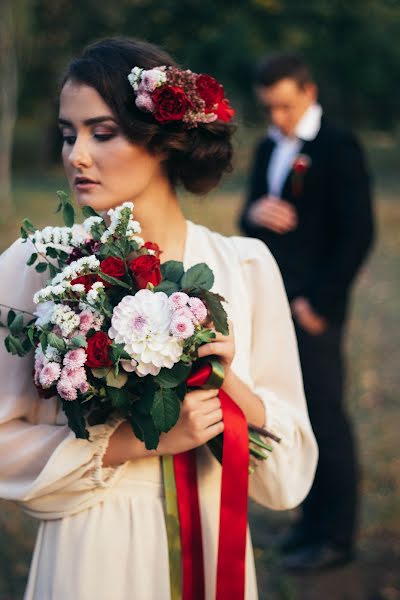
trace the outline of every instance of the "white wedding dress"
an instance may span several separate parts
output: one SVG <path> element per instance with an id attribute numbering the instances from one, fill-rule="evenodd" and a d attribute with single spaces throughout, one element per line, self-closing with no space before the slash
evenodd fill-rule
<path id="1" fill-rule="evenodd" d="M 130 461 L 115 468 L 102 468 L 102 460 L 109 438 L 119 421 L 112 418 L 108 424 L 90 427 L 90 441 L 77 440 L 68 428 L 56 399 L 39 399 L 32 381 L 32 356 L 21 359 L 7 354 L 0 340 L 0 497 L 16 501 L 21 508 L 41 521 L 24 600 L 170 600 L 168 560 L 161 467 L 158 458 Z M 317 461 L 317 448 L 307 413 L 294 331 L 288 304 L 278 269 L 268 249 L 258 240 L 236 237 L 225 237 L 189 222 L 184 259 L 185 268 L 204 261 L 213 269 L 215 276 L 214 290 L 226 297 L 228 316 L 235 325 L 236 353 L 232 368 L 264 401 L 266 412 L 266 426 L 282 437 L 281 445 L 275 444 L 272 455 L 250 477 L 250 496 L 266 507 L 279 510 L 292 508 L 303 500 L 311 486 Z M 206 600 L 215 600 L 215 585 L 221 467 L 206 448 L 198 449 L 199 488 L 205 562 Z M 31 253 L 30 244 L 17 241 L 0 258 L 1 303 L 33 311 L 32 294 L 45 283 L 43 277 L 25 264 Z M 251 542 L 248 536 L 246 567 L 246 600 L 257 600 L 257 591 Z"/>

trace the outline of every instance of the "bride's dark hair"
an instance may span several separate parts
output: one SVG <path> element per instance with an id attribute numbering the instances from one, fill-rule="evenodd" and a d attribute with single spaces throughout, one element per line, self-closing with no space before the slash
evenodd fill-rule
<path id="1" fill-rule="evenodd" d="M 180 122 L 161 124 L 155 121 L 151 114 L 143 112 L 136 107 L 134 94 L 127 77 L 134 65 L 148 70 L 160 65 L 177 66 L 169 54 L 152 44 L 138 40 L 120 37 L 103 39 L 86 47 L 81 56 L 73 59 L 66 69 L 61 82 L 61 87 L 69 80 L 91 86 L 97 91 L 116 116 L 124 133 L 132 142 L 144 146 L 152 153 L 165 153 L 167 173 L 173 185 L 181 182 L 187 190 L 194 193 L 203 194 L 213 188 L 220 180 L 224 171 L 231 171 L 232 151 L 231 137 L 234 128 L 230 124 L 220 121 L 207 124 L 199 124 L 197 128 L 188 129 Z"/>

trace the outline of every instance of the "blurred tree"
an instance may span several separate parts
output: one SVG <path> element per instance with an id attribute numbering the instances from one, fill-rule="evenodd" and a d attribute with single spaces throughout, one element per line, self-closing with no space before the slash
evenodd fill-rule
<path id="1" fill-rule="evenodd" d="M 17 65 L 12 7 L 12 0 L 4 0 L 0 5 L 0 79 L 1 83 L 0 108 L 0 221 L 4 221 L 9 217 L 13 210 L 11 191 L 11 159 L 14 127 L 16 122 L 17 106 Z"/>
<path id="2" fill-rule="evenodd" d="M 11 190 L 11 172 L 13 137 L 17 114 L 18 90 L 18 62 L 17 58 L 18 40 L 26 38 L 27 28 L 29 20 L 29 0 L 1 0 L 0 5 L 0 79 L 1 83 L 0 94 L 0 215 L 0 221 L 5 221 L 13 211 L 13 206 Z"/>
<path id="3" fill-rule="evenodd" d="M 29 60 L 22 66 L 22 85 L 20 93 L 20 110 L 22 116 L 36 117 L 32 132 L 37 156 L 47 159 L 57 154 L 55 115 L 57 99 L 57 82 L 67 61 L 86 44 L 101 36 L 126 35 L 145 39 L 164 46 L 184 65 L 198 71 L 209 71 L 223 82 L 241 117 L 248 121 L 256 120 L 251 85 L 254 64 L 263 53 L 279 50 L 289 50 L 302 53 L 312 65 L 321 91 L 321 98 L 326 110 L 332 117 L 355 126 L 394 127 L 399 117 L 400 80 L 398 74 L 400 67 L 400 46 L 397 42 L 400 25 L 400 4 L 398 0 L 312 0 L 302 4 L 295 0 L 238 0 L 228 6 L 225 0 L 165 0 L 161 3 L 151 0 L 85 0 L 78 3 L 67 0 L 30 0 L 33 16 L 31 31 Z M 30 144 L 20 143 L 19 148 L 28 148 Z"/>

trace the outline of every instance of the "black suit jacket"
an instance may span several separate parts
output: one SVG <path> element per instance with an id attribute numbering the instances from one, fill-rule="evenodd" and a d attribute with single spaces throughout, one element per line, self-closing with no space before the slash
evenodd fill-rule
<path id="1" fill-rule="evenodd" d="M 258 238 L 266 243 L 275 257 L 282 273 L 289 300 L 301 295 L 308 298 L 315 310 L 331 322 L 342 322 L 345 316 L 351 282 L 367 254 L 373 240 L 373 224 L 370 179 L 362 151 L 356 139 L 350 132 L 339 129 L 326 122 L 323 117 L 319 133 L 314 140 L 305 142 L 299 152 L 310 157 L 310 165 L 296 190 L 293 170 L 289 172 L 281 196 L 295 206 L 298 216 L 298 226 L 294 231 L 279 235 L 266 228 L 254 225 L 248 218 L 249 207 L 262 196 L 268 194 L 267 168 L 275 143 L 269 138 L 265 138 L 257 145 L 252 168 L 247 200 L 240 218 L 241 229 L 247 235 Z"/>

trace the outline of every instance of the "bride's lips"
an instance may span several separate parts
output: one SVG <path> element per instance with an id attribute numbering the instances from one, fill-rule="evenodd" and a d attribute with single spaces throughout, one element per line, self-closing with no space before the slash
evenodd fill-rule
<path id="1" fill-rule="evenodd" d="M 74 185 L 78 190 L 83 191 L 87 191 L 99 185 L 99 182 L 96 181 L 88 177 L 81 175 L 83 176 L 76 176 L 74 180 Z"/>

